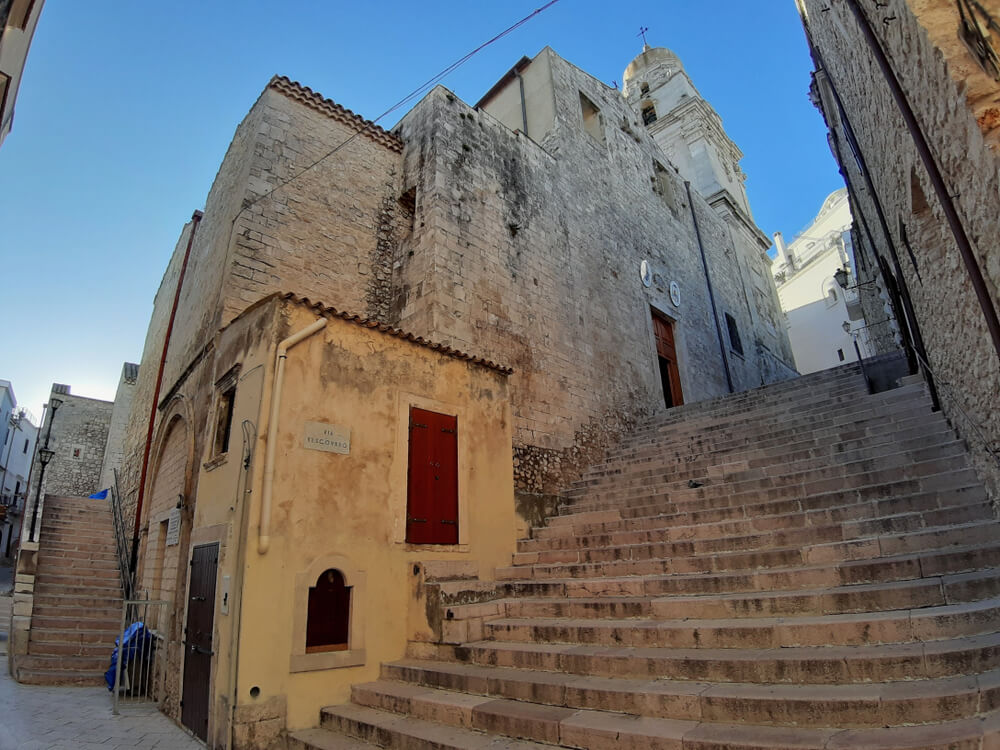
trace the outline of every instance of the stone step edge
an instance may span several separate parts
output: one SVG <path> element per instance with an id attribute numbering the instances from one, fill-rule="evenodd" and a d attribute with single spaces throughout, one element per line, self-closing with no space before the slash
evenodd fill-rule
<path id="1" fill-rule="evenodd" d="M 631 716 L 626 714 L 584 709 L 549 712 L 556 734 L 545 743 L 533 741 L 502 741 L 500 736 L 518 739 L 533 713 L 538 716 L 540 712 L 526 707 L 537 704 L 523 704 L 507 734 L 499 736 L 492 742 L 484 738 L 482 729 L 453 726 L 351 704 L 322 709 L 323 726 L 338 725 L 336 730 L 356 739 L 370 739 L 380 746 L 404 747 L 409 750 L 460 750 L 510 747 L 514 750 L 559 746 L 580 748 L 595 747 L 619 747 L 623 750 L 653 747 L 674 747 L 686 750 L 715 750 L 726 747 L 748 750 L 821 750 L 832 747 L 835 739 L 837 748 L 878 747 L 882 750 L 939 750 L 950 743 L 996 736 L 1000 730 L 1000 723 L 995 712 L 973 719 L 939 723 L 933 737 L 924 742 L 920 736 L 925 727 L 893 727 L 874 730 L 772 727 L 742 724 L 722 724 Z M 514 712 L 517 701 L 486 701 L 495 705 L 494 719 L 482 722 L 487 727 L 501 723 L 504 707 Z"/>
<path id="2" fill-rule="evenodd" d="M 647 695 L 679 699 L 680 705 L 672 705 L 674 715 L 656 717 L 699 721 L 706 712 L 705 700 L 768 703 L 780 702 L 813 704 L 819 702 L 837 704 L 840 711 L 862 703 L 868 711 L 877 712 L 885 699 L 897 704 L 926 700 L 934 688 L 938 688 L 937 696 L 945 698 L 967 694 L 974 689 L 977 694 L 975 715 L 982 712 L 983 694 L 995 691 L 1000 684 L 1000 670 L 967 677 L 952 677 L 901 683 L 870 683 L 863 686 L 853 685 L 800 686 L 794 685 L 760 685 L 753 683 L 716 683 L 676 681 L 659 678 L 644 680 L 619 680 L 613 677 L 588 677 L 505 667 L 490 667 L 488 676 L 483 675 L 484 668 L 453 662 L 405 659 L 384 664 L 378 680 L 353 686 L 353 695 L 366 690 L 376 691 L 391 685 L 420 688 L 433 695 L 436 703 L 447 704 L 449 696 L 478 696 L 485 699 L 522 700 L 521 695 L 530 695 L 533 703 L 585 711 L 587 706 L 568 703 L 564 692 L 562 702 L 546 700 L 544 688 L 555 688 L 557 701 L 560 688 L 581 690 L 592 700 L 595 694 L 610 698 L 609 702 L 621 702 L 620 695 L 638 696 Z M 899 725 L 936 723 L 942 720 L 940 716 L 922 722 L 913 714 L 897 720 Z M 448 678 L 463 678 L 461 688 L 454 685 Z"/>

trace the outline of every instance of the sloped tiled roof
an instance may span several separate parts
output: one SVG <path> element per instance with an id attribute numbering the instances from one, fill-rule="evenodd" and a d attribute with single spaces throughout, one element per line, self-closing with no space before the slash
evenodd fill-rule
<path id="1" fill-rule="evenodd" d="M 271 297 L 275 297 L 298 304 L 313 310 L 318 314 L 328 317 L 335 317 L 365 328 L 376 330 L 387 335 L 405 340 L 453 358 L 466 361 L 508 375 L 514 373 L 514 369 L 437 342 L 432 341 L 373 319 L 343 311 L 319 302 L 314 302 L 306 297 L 301 297 L 293 293 L 288 292 L 271 295 L 257 304 L 261 304 Z"/>
<path id="2" fill-rule="evenodd" d="M 402 140 L 373 122 L 358 115 L 307 87 L 284 76 L 275 75 L 267 86 L 284 94 L 356 130 L 371 140 L 396 152 L 401 152 L 403 147 Z"/>

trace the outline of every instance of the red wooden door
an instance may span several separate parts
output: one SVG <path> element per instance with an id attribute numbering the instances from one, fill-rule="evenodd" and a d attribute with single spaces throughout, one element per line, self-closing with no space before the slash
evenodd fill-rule
<path id="1" fill-rule="evenodd" d="M 457 417 L 410 407 L 406 541 L 418 544 L 458 544 Z"/>
<path id="2" fill-rule="evenodd" d="M 665 401 L 667 407 L 676 406 L 683 404 L 683 398 L 680 381 L 674 338 L 673 326 L 671 322 L 653 313 L 653 324 Z"/>

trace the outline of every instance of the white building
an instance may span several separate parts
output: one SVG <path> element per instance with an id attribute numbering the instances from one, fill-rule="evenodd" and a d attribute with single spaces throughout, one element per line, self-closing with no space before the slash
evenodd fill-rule
<path id="1" fill-rule="evenodd" d="M 864 327 L 857 292 L 853 287 L 854 253 L 850 234 L 852 219 L 846 187 L 842 188 L 828 196 L 814 221 L 787 246 L 780 232 L 774 234 L 777 257 L 772 268 L 782 309 L 785 313 L 789 337 L 798 371 L 805 374 L 857 360 L 854 344 L 854 332 Z M 841 267 L 850 273 L 847 290 L 841 289 L 833 276 Z M 862 344 L 862 357 L 871 355 Z"/>
<path id="2" fill-rule="evenodd" d="M 28 488 L 31 464 L 38 433 L 38 429 L 28 410 L 16 408 L 16 399 L 9 381 L 0 380 L 0 451 L 0 515 L 0 559 L 9 559 L 13 552 L 13 543 L 25 505 Z"/>

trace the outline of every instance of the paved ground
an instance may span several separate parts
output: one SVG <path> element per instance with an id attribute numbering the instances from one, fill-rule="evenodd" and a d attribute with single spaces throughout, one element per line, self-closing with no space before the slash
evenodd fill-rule
<path id="1" fill-rule="evenodd" d="M 204 750 L 204 746 L 152 707 L 122 709 L 121 716 L 112 716 L 110 692 L 102 688 L 46 687 L 18 685 L 8 674 L 6 658 L 0 656 L 0 750 Z"/>

